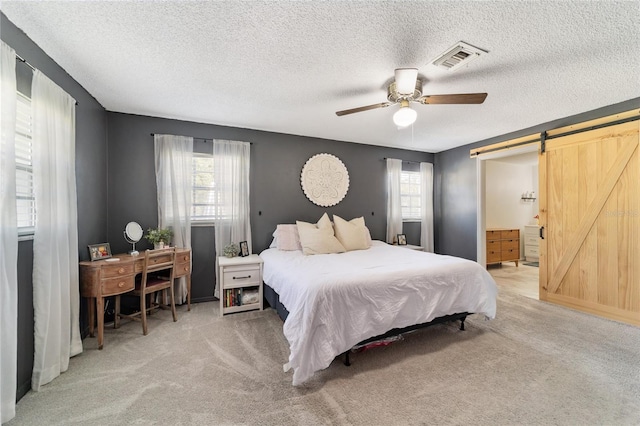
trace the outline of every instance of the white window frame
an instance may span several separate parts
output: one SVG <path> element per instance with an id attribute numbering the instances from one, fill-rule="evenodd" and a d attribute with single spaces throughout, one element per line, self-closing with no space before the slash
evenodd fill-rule
<path id="1" fill-rule="evenodd" d="M 33 183 L 33 152 L 32 129 L 31 98 L 17 91 L 15 147 L 16 149 L 16 195 L 18 227 L 19 240 L 32 240 L 35 229 L 36 213 L 36 208 L 35 193 Z"/>
<path id="2" fill-rule="evenodd" d="M 420 171 L 412 171 L 402 170 L 400 180 L 400 192 L 401 206 L 403 222 L 417 222 L 421 221 L 422 210 L 421 201 L 421 175 Z"/>
<path id="3" fill-rule="evenodd" d="M 191 220 L 192 226 L 206 226 L 214 224 L 215 220 L 214 214 L 216 204 L 213 198 L 213 171 L 212 169 L 211 172 L 199 170 L 197 168 L 198 162 L 202 160 L 209 160 L 213 164 L 213 154 L 193 153 L 192 162 L 192 199 Z M 197 186 L 197 176 L 204 174 L 210 174 L 211 186 Z M 198 202 L 198 192 L 210 191 L 209 200 L 206 202 Z M 210 214 L 196 214 L 196 211 L 200 208 L 204 208 L 210 212 Z"/>

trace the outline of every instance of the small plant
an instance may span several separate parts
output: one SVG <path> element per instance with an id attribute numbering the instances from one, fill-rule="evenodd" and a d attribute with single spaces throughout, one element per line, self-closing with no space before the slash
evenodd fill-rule
<path id="1" fill-rule="evenodd" d="M 237 256 L 239 252 L 239 248 L 237 244 L 234 243 L 230 243 L 224 247 L 223 252 L 225 256 L 230 258 L 233 257 Z"/>
<path id="2" fill-rule="evenodd" d="M 145 237 L 150 243 L 155 245 L 162 243 L 169 244 L 170 241 L 173 234 L 172 230 L 168 228 L 160 229 L 153 229 L 149 228 Z"/>

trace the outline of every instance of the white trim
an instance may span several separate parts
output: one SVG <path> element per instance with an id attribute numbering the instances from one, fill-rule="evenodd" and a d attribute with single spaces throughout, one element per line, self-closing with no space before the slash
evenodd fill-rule
<path id="1" fill-rule="evenodd" d="M 539 144 L 533 143 L 528 145 L 511 149 L 506 149 L 483 154 L 479 154 L 476 158 L 477 186 L 477 262 L 482 265 L 486 265 L 486 220 L 485 216 L 486 204 L 486 165 L 485 161 L 500 158 L 509 157 L 525 153 L 537 152 L 539 148 Z"/>

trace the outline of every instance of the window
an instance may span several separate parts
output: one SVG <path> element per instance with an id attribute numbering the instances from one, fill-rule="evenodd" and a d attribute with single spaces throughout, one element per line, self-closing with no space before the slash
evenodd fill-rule
<path id="1" fill-rule="evenodd" d="M 213 156 L 208 154 L 201 154 L 193 153 L 193 174 L 192 211 L 191 218 L 192 222 L 211 223 L 214 221 L 215 217 L 216 204 L 213 191 L 214 187 Z"/>
<path id="2" fill-rule="evenodd" d="M 18 92 L 17 100 L 16 123 L 16 195 L 17 209 L 18 231 L 20 236 L 32 235 L 35 228 L 36 211 L 33 181 L 32 133 L 31 99 Z"/>
<path id="3" fill-rule="evenodd" d="M 421 220 L 421 176 L 419 171 L 403 171 L 401 172 L 400 185 L 401 202 L 402 216 L 404 221 Z"/>

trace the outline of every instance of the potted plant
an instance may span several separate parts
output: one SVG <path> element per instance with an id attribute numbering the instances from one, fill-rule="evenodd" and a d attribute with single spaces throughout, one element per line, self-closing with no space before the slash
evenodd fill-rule
<path id="1" fill-rule="evenodd" d="M 171 229 L 167 228 L 159 228 L 153 229 L 149 228 L 147 234 L 145 235 L 145 239 L 154 245 L 154 249 L 163 249 L 165 245 L 169 245 L 173 233 Z"/>
<path id="2" fill-rule="evenodd" d="M 230 258 L 234 257 L 238 255 L 239 251 L 238 245 L 234 243 L 230 243 L 224 247 L 223 252 L 226 257 Z"/>

